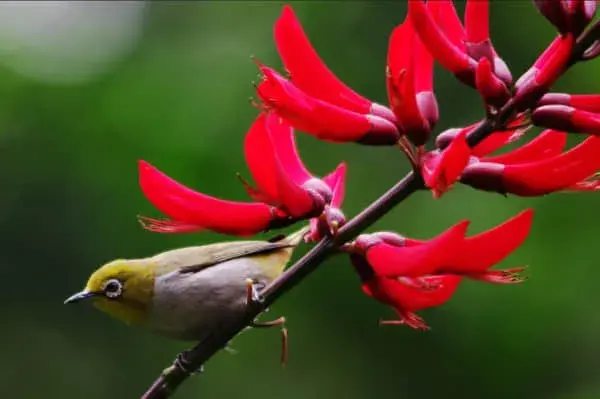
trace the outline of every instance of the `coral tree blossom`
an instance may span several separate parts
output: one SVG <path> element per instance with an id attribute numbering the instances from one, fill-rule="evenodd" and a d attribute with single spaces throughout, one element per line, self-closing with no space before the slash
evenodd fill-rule
<path id="1" fill-rule="evenodd" d="M 461 221 L 434 238 L 425 241 L 413 239 L 390 232 L 383 232 L 359 235 L 351 247 L 351 260 L 361 279 L 364 291 L 376 299 L 393 307 L 398 314 L 402 322 L 414 328 L 426 328 L 425 323 L 413 312 L 426 308 L 440 305 L 449 300 L 463 277 L 494 283 L 504 284 L 521 282 L 518 272 L 523 271 L 522 267 L 500 270 L 490 269 L 518 248 L 525 241 L 530 231 L 534 211 L 530 209 L 522 212 L 505 222 L 489 230 L 470 237 L 464 237 L 470 221 Z"/>
<path id="2" fill-rule="evenodd" d="M 245 153 L 248 166 L 258 188 L 253 188 L 247 183 L 243 182 L 249 194 L 256 202 L 235 202 L 218 199 L 195 191 L 177 182 L 146 162 L 139 161 L 139 179 L 141 188 L 148 199 L 154 206 L 168 216 L 170 220 L 158 220 L 145 217 L 140 218 L 145 228 L 152 231 L 171 233 L 188 232 L 206 229 L 221 233 L 242 236 L 252 235 L 269 229 L 288 225 L 299 220 L 322 217 L 325 210 L 330 220 L 334 214 L 335 224 L 343 223 L 343 214 L 335 208 L 340 205 L 343 199 L 345 164 L 340 164 L 334 172 L 322 179 L 317 178 L 310 174 L 301 161 L 297 152 L 292 128 L 275 114 L 260 113 L 245 137 Z"/>

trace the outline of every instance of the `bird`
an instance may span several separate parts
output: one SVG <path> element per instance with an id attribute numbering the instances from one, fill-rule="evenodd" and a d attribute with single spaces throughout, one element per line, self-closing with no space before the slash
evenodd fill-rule
<path id="1" fill-rule="evenodd" d="M 265 241 L 253 240 L 240 240 L 174 249 L 149 257 L 137 259 L 117 259 L 101 266 L 91 274 L 83 290 L 65 299 L 65 304 L 91 301 L 94 307 L 130 325 L 141 326 L 158 335 L 179 341 L 202 341 L 219 325 L 243 316 L 250 302 L 260 300 L 258 292 L 281 274 L 290 260 L 296 247 L 303 241 L 310 228 L 306 226 L 287 236 L 281 235 Z M 284 325 L 285 318 L 270 322 L 254 322 L 251 327 Z"/>

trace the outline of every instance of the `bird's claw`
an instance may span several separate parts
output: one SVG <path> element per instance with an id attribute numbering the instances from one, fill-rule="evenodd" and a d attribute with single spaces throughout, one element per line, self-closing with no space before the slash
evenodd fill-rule
<path id="1" fill-rule="evenodd" d="M 264 284 L 258 283 L 252 279 L 248 278 L 246 280 L 246 306 L 250 306 L 254 304 L 261 303 L 265 300 L 259 293 L 259 288 L 264 288 Z"/>
<path id="2" fill-rule="evenodd" d="M 251 323 L 249 327 L 262 328 L 281 327 L 282 346 L 281 363 L 284 368 L 287 362 L 288 346 L 288 333 L 285 325 L 286 321 L 285 317 L 280 317 L 274 320 L 262 322 L 255 320 Z M 264 284 L 259 283 L 249 278 L 246 281 L 246 303 L 248 307 L 258 303 L 264 303 L 264 298 L 259 293 L 259 288 L 264 289 Z"/>

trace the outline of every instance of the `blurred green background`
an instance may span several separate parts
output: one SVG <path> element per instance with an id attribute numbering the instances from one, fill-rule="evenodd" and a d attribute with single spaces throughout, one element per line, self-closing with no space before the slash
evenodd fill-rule
<path id="1" fill-rule="evenodd" d="M 281 67 L 272 38 L 272 26 L 284 3 L 274 2 L 45 2 L 0 2 L 0 221 L 3 233 L 1 259 L 0 398 L 137 398 L 184 345 L 126 326 L 87 306 L 62 306 L 64 298 L 82 287 L 90 272 L 104 262 L 120 257 L 142 257 L 175 247 L 228 239 L 215 234 L 161 235 L 141 230 L 135 215 L 159 216 L 138 189 L 136 159 L 146 159 L 182 183 L 223 198 L 244 199 L 245 194 L 234 173 L 248 174 L 242 154 L 242 138 L 257 112 L 248 102 L 257 71 L 249 56 L 255 55 L 270 66 Z M 425 334 L 405 327 L 378 327 L 378 319 L 393 316 L 393 311 L 363 295 L 350 264 L 342 257 L 330 261 L 275 305 L 269 315 L 286 315 L 290 332 L 290 365 L 283 371 L 278 362 L 279 341 L 278 330 L 246 332 L 232 343 L 238 354 L 221 353 L 208 364 L 205 375 L 188 380 L 175 398 L 351 399 L 366 398 L 524 398 L 577 399 L 600 398 L 600 313 L 597 309 L 600 261 L 596 258 L 600 197 L 593 194 L 558 194 L 536 199 L 506 198 L 459 186 L 437 201 L 424 191 L 404 202 L 369 231 L 389 229 L 422 239 L 434 235 L 463 218 L 472 219 L 471 233 L 487 229 L 531 206 L 537 210 L 533 230 L 525 245 L 500 266 L 530 265 L 528 282 L 514 287 L 465 282 L 448 305 L 421 313 L 433 329 Z M 405 16 L 405 3 L 399 2 L 310 2 L 292 3 L 317 51 L 336 74 L 361 94 L 385 104 L 384 67 L 389 33 Z M 344 159 L 349 162 L 346 214 L 352 217 L 408 171 L 408 165 L 398 150 L 327 144 L 300 133 L 298 139 L 301 155 L 315 174 L 323 175 Z M 527 0 L 494 2 L 491 13 L 494 43 L 517 77 L 553 37 L 553 30 Z M 483 116 L 478 95 L 439 69 L 435 84 L 442 115 L 438 130 L 468 124 Z M 556 85 L 556 91 L 599 92 L 599 61 L 578 66 Z"/>

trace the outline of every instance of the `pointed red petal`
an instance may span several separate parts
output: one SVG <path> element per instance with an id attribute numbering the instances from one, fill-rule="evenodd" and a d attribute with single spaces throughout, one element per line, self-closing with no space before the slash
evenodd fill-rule
<path id="1" fill-rule="evenodd" d="M 413 26 L 409 16 L 407 15 L 404 22 L 393 29 L 389 39 L 387 58 L 388 74 L 396 78 L 402 70 L 409 68 L 412 64 L 413 55 L 412 52 L 415 34 Z"/>
<path id="2" fill-rule="evenodd" d="M 465 17 L 466 39 L 468 42 L 479 43 L 489 40 L 489 4 L 488 0 L 467 0 L 465 11 Z"/>
<path id="3" fill-rule="evenodd" d="M 567 141 L 567 134 L 560 131 L 547 129 L 532 140 L 510 152 L 496 156 L 483 158 L 483 161 L 504 164 L 513 164 L 529 162 L 545 159 L 558 155 L 563 151 Z"/>
<path id="4" fill-rule="evenodd" d="M 499 149 L 505 145 L 512 143 L 520 139 L 529 129 L 528 127 L 524 128 L 498 132 L 494 132 L 473 148 L 473 155 L 477 157 L 483 157 Z"/>
<path id="5" fill-rule="evenodd" d="M 515 105 L 520 110 L 524 110 L 534 106 L 545 91 L 549 90 L 558 78 L 562 75 L 569 60 L 575 42 L 572 35 L 567 35 L 566 37 L 558 36 L 539 57 L 531 68 L 523 74 L 515 84 L 515 94 L 514 99 Z"/>
<path id="6" fill-rule="evenodd" d="M 458 287 L 462 279 L 461 277 L 452 275 L 439 275 L 422 277 L 430 284 L 439 287 L 433 290 L 423 291 L 402 283 L 397 280 L 388 278 L 374 278 L 363 285 L 363 291 L 368 295 L 381 302 L 389 305 L 393 307 L 399 312 L 401 317 L 406 317 L 406 313 L 410 313 L 424 309 L 442 305 L 450 299 Z"/>
<path id="7" fill-rule="evenodd" d="M 307 169 L 303 163 L 297 150 L 293 128 L 282 119 L 274 113 L 271 113 L 266 116 L 265 125 L 272 147 L 272 151 L 277 155 L 285 172 L 296 184 L 301 185 L 314 177 Z"/>
<path id="8" fill-rule="evenodd" d="M 278 198 L 275 169 L 275 161 L 268 133 L 267 134 L 265 123 L 266 115 L 262 113 L 257 117 L 247 133 L 244 140 L 244 153 L 247 165 L 254 180 L 260 189 L 258 191 L 247 186 L 246 188 L 253 199 L 274 204 L 278 202 Z M 259 195 L 265 196 L 259 200 Z"/>
<path id="9" fill-rule="evenodd" d="M 459 45 L 453 42 L 448 38 L 454 36 L 453 30 L 447 30 L 447 36 L 440 28 L 425 5 L 421 0 L 412 0 L 408 2 L 408 10 L 415 29 L 423 42 L 434 58 L 445 68 L 456 74 L 464 73 L 475 68 L 474 61 L 468 57 L 464 50 L 457 46 Z M 435 1 L 427 3 L 432 6 L 446 3 Z M 450 16 L 446 14 L 440 16 L 442 22 L 447 20 Z"/>
<path id="10" fill-rule="evenodd" d="M 481 58 L 478 64 L 475 75 L 475 86 L 485 103 L 497 107 L 501 107 L 507 102 L 510 96 L 510 93 L 504 82 L 494 75 L 491 62 L 486 58 Z"/>
<path id="11" fill-rule="evenodd" d="M 407 276 L 411 277 L 424 275 L 433 273 L 453 258 L 455 252 L 460 246 L 469 224 L 469 220 L 465 220 L 451 227 L 441 234 L 434 238 L 425 242 L 421 245 L 409 247 L 400 247 L 384 243 L 379 243 L 374 245 L 367 249 L 366 258 L 369 263 L 377 275 L 388 277 L 394 277 Z"/>
<path id="12" fill-rule="evenodd" d="M 422 156 L 421 171 L 426 187 L 431 189 L 435 198 L 437 198 L 450 189 L 450 188 L 459 178 L 462 172 L 467 165 L 471 155 L 471 149 L 466 141 L 467 130 L 463 130 L 459 134 L 450 144 L 446 149 L 441 152 L 428 152 Z"/>
<path id="13" fill-rule="evenodd" d="M 246 203 L 221 200 L 195 191 L 177 182 L 146 162 L 139 160 L 139 182 L 142 190 L 147 198 L 154 206 L 179 224 L 196 225 L 219 233 L 243 236 L 255 234 L 268 228 L 274 217 L 274 208 L 261 203 Z"/>
<path id="14" fill-rule="evenodd" d="M 533 218 L 533 210 L 529 209 L 522 212 L 503 223 L 491 229 L 474 236 L 466 238 L 462 244 L 461 250 L 455 252 L 455 256 L 452 260 L 451 264 L 444 266 L 438 273 L 458 274 L 481 273 L 485 271 L 501 261 L 517 249 L 525 240 L 529 234 Z"/>
<path id="15" fill-rule="evenodd" d="M 331 189 L 333 194 L 332 199 L 330 204 L 332 207 L 339 208 L 341 207 L 345 196 L 345 180 L 347 167 L 345 162 L 341 162 L 338 166 L 332 173 L 323 178 L 323 180 Z"/>
<path id="16" fill-rule="evenodd" d="M 466 51 L 464 43 L 466 39 L 466 33 L 452 0 L 435 0 L 433 1 L 428 1 L 426 6 L 435 21 L 452 44 L 464 52 Z"/>
<path id="17" fill-rule="evenodd" d="M 522 196 L 537 196 L 564 189 L 588 177 L 600 169 L 600 137 L 590 136 L 580 144 L 566 152 L 552 158 L 540 161 L 506 166 L 503 175 L 503 179 L 507 192 Z"/>
<path id="18" fill-rule="evenodd" d="M 410 68 L 400 75 L 399 79 L 395 82 L 399 87 L 400 94 L 399 98 L 400 102 L 393 107 L 394 112 L 403 131 L 416 146 L 420 146 L 426 143 L 429 137 L 430 129 L 428 121 L 422 116 L 417 102 L 414 82 L 415 78 L 414 73 L 414 68 Z"/>
<path id="19" fill-rule="evenodd" d="M 364 114 L 369 113 L 372 102 L 358 94 L 338 79 L 322 60 L 312 46 L 291 6 L 285 5 L 279 18 L 274 27 L 274 37 L 277 48 L 286 68 L 291 74 L 291 79 L 294 84 L 311 96 L 347 109 Z"/>
<path id="20" fill-rule="evenodd" d="M 416 99 L 419 111 L 422 116 L 429 124 L 430 131 L 436 126 L 439 120 L 439 110 L 437 100 L 433 90 L 434 78 L 434 61 L 432 56 L 417 34 L 416 34 L 413 39 L 414 41 L 414 49 L 415 57 L 413 65 L 415 76 L 415 83 Z"/>

